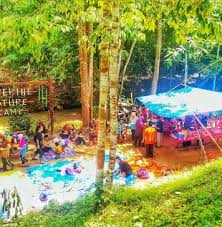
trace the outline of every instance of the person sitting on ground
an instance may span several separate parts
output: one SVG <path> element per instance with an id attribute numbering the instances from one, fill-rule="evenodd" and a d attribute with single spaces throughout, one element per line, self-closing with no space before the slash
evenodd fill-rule
<path id="1" fill-rule="evenodd" d="M 18 137 L 19 141 L 20 155 L 21 160 L 22 164 L 23 167 L 26 164 L 28 167 L 28 160 L 26 158 L 26 154 L 28 150 L 28 142 L 23 134 L 19 134 Z"/>
<path id="2" fill-rule="evenodd" d="M 44 144 L 42 148 L 42 154 L 49 152 L 53 152 L 51 151 L 53 150 L 51 141 L 49 135 L 46 134 L 44 137 Z"/>
<path id="3" fill-rule="evenodd" d="M 59 155 L 63 153 L 63 149 L 59 142 L 55 142 L 54 153 L 57 155 Z"/>
<path id="4" fill-rule="evenodd" d="M 86 145 L 86 143 L 82 134 L 82 131 L 79 131 L 77 135 L 77 137 L 75 141 L 76 145 L 79 146 L 83 144 Z"/>
<path id="5" fill-rule="evenodd" d="M 69 133 L 69 137 L 70 141 L 74 142 L 76 138 L 77 135 L 74 129 L 74 126 L 72 126 L 72 128 Z"/>
<path id="6" fill-rule="evenodd" d="M 3 135 L 0 135 L 0 156 L 2 160 L 3 167 L 3 171 L 7 171 L 7 166 L 9 166 L 12 171 L 14 167 L 14 166 L 13 162 L 12 164 L 9 158 L 10 154 L 9 149 L 10 149 L 10 145 L 8 143 L 6 139 Z"/>
<path id="7" fill-rule="evenodd" d="M 73 148 L 71 144 L 71 141 L 68 139 L 64 139 L 61 144 L 63 149 L 63 152 L 67 154 L 77 155 L 76 154 L 76 153 Z"/>
<path id="8" fill-rule="evenodd" d="M 67 125 L 65 125 L 62 130 L 60 134 L 59 134 L 62 139 L 68 139 L 70 137 L 69 132 L 69 126 Z"/>
<path id="9" fill-rule="evenodd" d="M 131 166 L 125 161 L 124 161 L 118 156 L 116 156 L 116 160 L 119 165 L 119 167 L 116 172 L 115 174 L 117 177 L 117 175 L 125 177 L 127 177 L 133 173 Z"/>
<path id="10" fill-rule="evenodd" d="M 89 124 L 88 130 L 89 132 L 89 140 L 91 144 L 95 144 L 96 143 L 97 135 L 98 137 L 97 132 L 97 125 L 95 119 L 93 119 Z"/>

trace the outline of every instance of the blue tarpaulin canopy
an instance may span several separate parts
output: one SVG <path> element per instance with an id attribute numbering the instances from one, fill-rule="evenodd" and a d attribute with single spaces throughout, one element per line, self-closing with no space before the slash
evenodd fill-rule
<path id="1" fill-rule="evenodd" d="M 144 96 L 135 98 L 139 103 L 144 105 L 155 114 L 161 116 L 168 118 L 179 118 L 184 116 L 189 115 L 214 112 L 222 110 L 222 93 L 196 88 L 190 87 L 188 86 L 171 92 L 161 93 L 156 95 Z"/>

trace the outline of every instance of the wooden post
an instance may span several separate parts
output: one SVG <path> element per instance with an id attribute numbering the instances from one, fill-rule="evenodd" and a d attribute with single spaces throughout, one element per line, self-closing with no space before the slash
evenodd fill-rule
<path id="1" fill-rule="evenodd" d="M 54 110 L 53 105 L 53 82 L 51 78 L 49 78 L 48 81 L 48 87 L 49 91 L 48 95 L 49 111 L 50 129 L 50 131 L 51 137 L 54 133 L 54 112 L 53 108 Z"/>

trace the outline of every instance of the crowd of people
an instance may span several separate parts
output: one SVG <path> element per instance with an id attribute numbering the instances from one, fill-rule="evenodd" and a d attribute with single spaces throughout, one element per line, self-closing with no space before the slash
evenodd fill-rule
<path id="1" fill-rule="evenodd" d="M 29 166 L 32 160 L 34 160 L 39 156 L 40 163 L 44 163 L 44 159 L 48 159 L 50 157 L 56 158 L 65 157 L 65 153 L 75 154 L 75 152 L 71 145 L 81 146 L 82 145 L 94 145 L 97 143 L 98 131 L 98 126 L 96 120 L 92 120 L 89 124 L 87 129 L 87 133 L 80 130 L 75 130 L 74 126 L 72 125 L 65 124 L 58 136 L 52 138 L 48 135 L 46 126 L 41 122 L 37 123 L 36 130 L 34 137 L 34 143 L 36 147 L 36 151 L 34 153 L 31 161 L 26 157 L 29 143 L 29 139 L 25 132 L 13 133 L 14 134 L 7 133 L 4 135 L 0 134 L 0 150 L 3 166 L 3 171 L 6 171 L 8 166 L 11 169 L 15 168 L 13 164 L 10 160 L 10 153 L 15 153 L 18 149 L 22 166 Z M 189 134 L 189 131 L 202 127 L 209 127 L 209 125 L 213 124 L 210 120 L 209 116 L 205 115 L 198 116 L 199 120 L 197 121 L 193 116 L 189 116 L 179 119 L 169 119 L 157 116 L 151 112 L 144 106 L 136 106 L 132 107 L 130 112 L 126 113 L 120 112 L 119 116 L 117 132 L 118 138 L 118 143 L 122 143 L 128 139 L 131 133 L 131 140 L 135 147 L 144 147 L 145 151 L 145 156 L 148 158 L 153 158 L 154 154 L 154 147 L 162 147 L 164 135 L 171 135 L 174 131 L 185 137 Z M 185 147 L 190 145 L 190 141 L 186 141 L 182 144 Z M 222 121 L 217 120 L 215 124 L 219 127 Z M 107 122 L 107 134 L 109 131 L 109 122 Z"/>
<path id="2" fill-rule="evenodd" d="M 129 129 L 131 132 L 131 139 L 133 143 L 136 147 L 145 147 L 145 151 L 146 157 L 152 158 L 153 156 L 153 150 L 155 143 L 159 148 L 162 144 L 163 137 L 164 131 L 164 121 L 162 117 L 158 117 L 151 113 L 145 106 L 140 106 L 142 107 L 133 107 L 130 113 L 126 115 L 121 114 L 119 119 L 118 128 L 118 142 L 120 143 L 125 142 L 123 141 L 127 139 L 127 133 Z"/>
<path id="3" fill-rule="evenodd" d="M 74 126 L 72 126 L 65 124 L 58 136 L 49 137 L 48 130 L 43 122 L 39 122 L 36 126 L 36 128 L 33 141 L 36 148 L 31 158 L 27 158 L 27 155 L 29 144 L 32 144 L 25 131 L 19 132 L 0 134 L 0 156 L 2 161 L 3 171 L 7 171 L 9 167 L 12 171 L 15 165 L 10 161 L 10 155 L 18 153 L 21 161 L 21 166 L 27 167 L 31 164 L 33 160 L 38 160 L 42 163 L 45 163 L 46 160 L 67 157 L 68 154 L 75 155 L 75 152 L 73 148 L 73 145 L 79 146 L 84 145 L 92 145 L 96 143 L 97 137 L 97 125 L 95 119 L 88 125 L 88 135 L 87 139 L 83 134 L 82 130 L 75 130 Z"/>
<path id="4" fill-rule="evenodd" d="M 146 108 L 143 104 L 142 106 L 136 106 L 132 107 L 128 114 L 119 113 L 118 131 L 118 143 L 122 143 L 127 139 L 127 135 L 131 134 L 132 138 L 131 139 L 133 143 L 136 147 L 145 147 L 145 151 L 146 157 L 153 158 L 153 149 L 156 144 L 157 149 L 163 145 L 163 140 L 164 136 L 173 136 L 173 134 L 177 134 L 179 139 L 185 142 L 182 142 L 183 147 L 187 147 L 191 145 L 191 141 L 185 139 L 193 132 L 198 129 L 207 128 L 222 128 L 222 120 L 220 116 L 216 117 L 206 114 L 202 114 L 194 117 L 190 115 L 183 117 L 179 119 L 169 118 L 165 118 L 154 114 Z"/>

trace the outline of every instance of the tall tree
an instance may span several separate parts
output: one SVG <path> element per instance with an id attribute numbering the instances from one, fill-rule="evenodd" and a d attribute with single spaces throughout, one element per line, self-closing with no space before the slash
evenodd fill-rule
<path id="1" fill-rule="evenodd" d="M 210 1 L 174 0 L 176 1 L 168 0 L 164 1 L 160 0 L 150 0 L 145 3 L 144 12 L 147 16 L 147 19 L 145 21 L 145 28 L 150 31 L 156 30 L 156 34 L 157 40 L 154 70 L 152 85 L 151 90 L 151 94 L 155 94 L 157 90 L 158 81 L 159 75 L 159 67 L 161 48 L 162 33 L 163 27 L 173 29 L 175 33 L 176 39 L 178 43 L 183 44 L 186 42 L 188 36 L 194 36 L 199 33 L 200 34 L 209 35 L 212 31 L 214 34 L 218 32 L 218 26 L 220 27 L 217 22 L 218 18 L 214 19 L 214 2 Z"/>
<path id="2" fill-rule="evenodd" d="M 121 84 L 120 85 L 119 93 L 119 97 L 120 99 L 123 91 L 124 83 L 124 82 L 127 78 L 126 79 L 126 74 L 127 68 L 129 64 L 133 51 L 134 48 L 137 41 L 137 39 L 135 39 L 132 44 L 130 49 L 129 54 L 126 61 L 122 71 L 121 75 L 118 76 L 122 77 L 120 79 Z"/>
<path id="3" fill-rule="evenodd" d="M 152 95 L 156 94 L 158 81 L 159 77 L 159 73 L 160 61 L 161 56 L 162 40 L 162 23 L 161 19 L 157 21 L 157 25 L 156 27 L 157 33 L 156 31 L 157 36 L 156 41 L 156 52 L 155 57 L 154 70 L 152 82 L 151 89 L 151 95 Z"/>
<path id="4" fill-rule="evenodd" d="M 87 28 L 86 23 L 85 23 L 79 19 L 78 24 L 78 29 L 79 49 L 79 55 L 80 69 L 81 89 L 81 96 L 82 114 L 83 124 L 86 125 L 89 123 L 90 119 L 90 102 L 89 104 L 90 97 L 89 99 L 90 95 L 89 88 L 90 90 L 89 83 L 89 63 L 90 59 L 88 53 L 88 47 L 86 38 L 87 34 Z"/>
<path id="5" fill-rule="evenodd" d="M 78 29 L 79 51 L 80 59 L 79 57 L 80 65 L 81 92 L 82 115 L 83 123 L 86 127 L 93 118 L 93 77 L 94 69 L 93 65 L 94 59 L 94 48 L 92 40 L 93 32 L 93 20 L 90 15 L 90 10 L 93 6 L 91 1 L 87 2 L 80 0 L 77 9 L 79 10 L 78 14 L 77 25 Z"/>
<path id="6" fill-rule="evenodd" d="M 215 91 L 216 89 L 217 78 L 217 74 L 215 73 L 214 72 L 213 79 L 213 83 L 212 90 Z M 217 51 L 217 60 L 220 56 L 220 44 L 218 44 Z"/>
<path id="7" fill-rule="evenodd" d="M 98 130 L 98 134 L 97 155 L 96 153 L 97 162 L 96 183 L 97 185 L 96 194 L 100 197 L 103 191 L 104 168 L 105 146 L 105 142 L 106 126 L 107 104 L 109 85 L 108 86 L 109 72 L 109 57 L 110 35 L 110 26 L 111 10 L 110 1 L 108 0 L 104 0 L 102 22 L 102 34 L 100 46 L 100 89 L 99 103 Z"/>
<path id="8" fill-rule="evenodd" d="M 110 93 L 110 152 L 109 159 L 110 157 L 108 168 L 107 177 L 106 179 L 107 185 L 110 189 L 111 188 L 113 180 L 114 171 L 115 165 L 115 160 L 117 145 L 117 129 L 118 121 L 117 117 L 118 109 L 118 92 L 119 72 L 118 68 L 119 52 L 119 0 L 113 0 L 112 3 L 112 7 L 111 16 L 112 14 L 111 37 L 110 53 L 109 64 L 109 71 Z"/>

